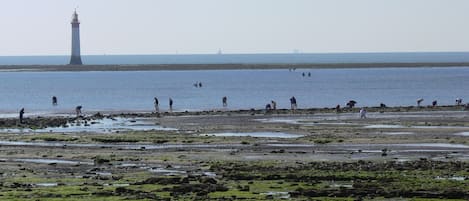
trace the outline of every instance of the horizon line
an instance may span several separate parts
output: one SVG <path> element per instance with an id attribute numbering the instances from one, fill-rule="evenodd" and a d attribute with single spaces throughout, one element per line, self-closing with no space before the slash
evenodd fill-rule
<path id="1" fill-rule="evenodd" d="M 312 55 L 317 54 L 315 55 L 338 54 L 417 54 L 448 53 L 469 53 L 469 49 L 468 51 L 388 51 L 366 52 L 300 52 L 296 53 L 294 52 L 272 53 L 264 52 L 266 53 L 221 53 L 223 54 L 217 53 L 185 53 L 177 54 L 179 53 L 151 54 L 152 53 L 146 54 L 83 54 L 80 56 L 180 56 L 203 55 L 211 55 L 215 56 L 232 55 L 308 55 Z M 62 55 L 0 55 L 0 57 L 56 57 L 61 57 L 65 56 L 70 57 L 70 55 L 64 55 L 66 54 Z"/>

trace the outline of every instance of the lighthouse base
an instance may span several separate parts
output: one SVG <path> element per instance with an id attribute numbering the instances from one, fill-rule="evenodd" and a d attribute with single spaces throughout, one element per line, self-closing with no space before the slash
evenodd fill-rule
<path id="1" fill-rule="evenodd" d="M 79 56 L 71 56 L 70 63 L 68 64 L 73 65 L 82 65 L 81 57 Z"/>

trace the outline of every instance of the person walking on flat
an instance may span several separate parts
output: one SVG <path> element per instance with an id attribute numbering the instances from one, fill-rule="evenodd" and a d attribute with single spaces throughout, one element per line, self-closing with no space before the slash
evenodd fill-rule
<path id="1" fill-rule="evenodd" d="M 290 98 L 291 108 L 293 110 L 297 109 L 297 102 L 295 97 L 293 96 Z"/>
<path id="2" fill-rule="evenodd" d="M 25 112 L 24 113 L 24 108 L 22 108 L 19 113 L 19 121 L 21 125 L 23 122 L 23 116 Z"/>
<path id="3" fill-rule="evenodd" d="M 80 105 L 75 108 L 76 116 L 79 117 L 80 117 L 82 113 L 81 108 L 82 110 L 82 106 Z"/>
<path id="4" fill-rule="evenodd" d="M 159 101 L 157 97 L 154 97 L 154 102 L 155 112 L 159 113 L 157 112 L 159 112 Z"/>
<path id="5" fill-rule="evenodd" d="M 57 97 L 55 96 L 53 96 L 52 99 L 52 104 L 53 106 L 57 106 L 58 105 L 57 101 Z"/>
<path id="6" fill-rule="evenodd" d="M 227 107 L 227 98 L 225 95 L 222 99 L 222 101 L 223 107 Z"/>
<path id="7" fill-rule="evenodd" d="M 169 100 L 169 109 L 171 113 L 173 110 L 173 101 L 170 97 Z"/>

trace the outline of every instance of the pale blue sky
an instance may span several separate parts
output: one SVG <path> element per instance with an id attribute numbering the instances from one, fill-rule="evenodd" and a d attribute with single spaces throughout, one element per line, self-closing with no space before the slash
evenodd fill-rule
<path id="1" fill-rule="evenodd" d="M 348 52 L 469 51 L 469 0 L 463 0 L 0 0 L 0 55 L 70 55 L 70 22 L 73 11 L 77 5 L 81 26 L 82 54 L 176 54 L 216 53 L 220 48 L 225 53 L 287 53 L 297 49 L 301 52 L 315 53 Z"/>

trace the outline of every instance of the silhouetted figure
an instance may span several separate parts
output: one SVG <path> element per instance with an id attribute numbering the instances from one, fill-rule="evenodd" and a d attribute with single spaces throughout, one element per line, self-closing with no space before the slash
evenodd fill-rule
<path id="1" fill-rule="evenodd" d="M 360 116 L 360 118 L 366 119 L 366 114 L 367 112 L 365 108 L 361 108 L 359 112 Z"/>
<path id="2" fill-rule="evenodd" d="M 303 71 L 302 76 L 305 77 L 305 73 Z"/>
<path id="3" fill-rule="evenodd" d="M 173 101 L 170 97 L 169 100 L 169 107 L 171 113 L 173 110 Z"/>
<path id="4" fill-rule="evenodd" d="M 335 107 L 337 113 L 341 112 L 341 108 L 339 104 Z"/>
<path id="5" fill-rule="evenodd" d="M 155 112 L 159 112 L 159 101 L 157 97 L 154 97 L 154 102 Z"/>
<path id="6" fill-rule="evenodd" d="M 297 109 L 297 102 L 295 97 L 293 96 L 290 98 L 291 108 L 293 110 Z"/>
<path id="7" fill-rule="evenodd" d="M 265 107 L 266 110 L 268 111 L 272 109 L 271 105 L 269 104 L 268 103 Z"/>
<path id="8" fill-rule="evenodd" d="M 202 82 L 198 82 L 200 83 L 198 84 L 201 89 L 202 86 Z"/>
<path id="9" fill-rule="evenodd" d="M 308 73 L 308 77 L 311 77 L 311 73 L 309 71 Z"/>
<path id="10" fill-rule="evenodd" d="M 24 108 L 22 108 L 19 113 L 19 121 L 22 125 L 23 122 Z"/>
<path id="11" fill-rule="evenodd" d="M 357 102 L 353 100 L 351 100 L 346 104 L 349 108 L 353 108 Z"/>
<path id="12" fill-rule="evenodd" d="M 435 100 L 432 102 L 432 106 L 435 107 L 437 106 L 437 101 Z"/>
<path id="13" fill-rule="evenodd" d="M 223 107 L 227 107 L 227 98 L 225 95 L 222 99 L 222 101 Z"/>
<path id="14" fill-rule="evenodd" d="M 277 109 L 277 106 L 276 108 L 277 104 L 274 100 L 271 100 L 272 109 L 275 110 Z"/>
<path id="15" fill-rule="evenodd" d="M 380 103 L 380 108 L 386 108 L 387 107 L 384 103 Z"/>
<path id="16" fill-rule="evenodd" d="M 417 106 L 420 107 L 422 102 L 425 100 L 422 98 L 421 98 L 417 100 Z"/>
<path id="17" fill-rule="evenodd" d="M 78 117 L 80 117 L 82 113 L 81 108 L 82 110 L 82 106 L 80 105 L 78 106 L 76 106 L 75 110 L 77 118 Z"/>
<path id="18" fill-rule="evenodd" d="M 57 97 L 55 96 L 53 96 L 52 99 L 52 104 L 53 106 L 57 106 L 58 105 L 57 101 Z"/>
<path id="19" fill-rule="evenodd" d="M 459 106 L 462 104 L 462 99 L 461 98 L 457 98 L 456 101 L 456 105 Z"/>

